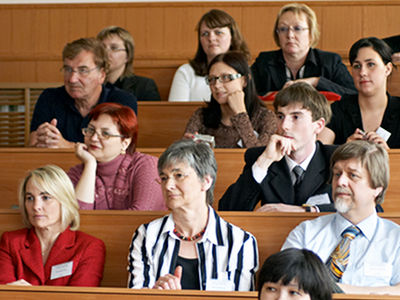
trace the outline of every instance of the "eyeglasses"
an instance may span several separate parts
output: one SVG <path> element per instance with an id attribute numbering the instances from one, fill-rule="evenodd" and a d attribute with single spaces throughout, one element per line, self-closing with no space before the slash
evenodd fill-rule
<path id="1" fill-rule="evenodd" d="M 61 69 L 62 72 L 64 72 L 64 76 L 69 76 L 73 73 L 76 72 L 79 76 L 84 77 L 88 76 L 90 73 L 91 72 L 99 68 L 97 66 L 92 68 L 91 69 L 85 66 L 78 67 L 77 70 L 75 70 L 69 66 L 63 66 Z"/>
<path id="2" fill-rule="evenodd" d="M 98 138 L 103 140 L 107 140 L 112 137 L 118 137 L 125 138 L 125 136 L 117 134 L 112 134 L 108 132 L 105 130 L 101 130 L 100 134 L 96 129 L 95 129 L 91 127 L 86 127 L 88 128 L 82 128 L 82 132 L 84 136 L 91 137 L 93 137 L 95 133 L 96 135 L 97 133 Z"/>
<path id="3" fill-rule="evenodd" d="M 227 83 L 234 80 L 239 78 L 242 77 L 242 74 L 238 73 L 236 74 L 223 74 L 219 76 L 206 76 L 205 79 L 207 84 L 210 85 L 215 85 L 217 81 L 217 80 L 222 83 Z"/>
<path id="4" fill-rule="evenodd" d="M 122 51 L 126 51 L 126 49 L 124 48 L 120 48 L 116 45 L 111 45 L 110 47 L 104 46 L 107 51 L 116 52 Z"/>
<path id="5" fill-rule="evenodd" d="M 301 32 L 309 29 L 310 28 L 300 26 L 296 25 L 298 26 L 282 26 L 277 28 L 276 31 L 279 34 L 286 34 L 290 31 L 292 31 L 296 34 L 300 34 Z"/>
<path id="6" fill-rule="evenodd" d="M 160 178 L 155 180 L 160 184 L 163 185 L 167 184 L 167 183 L 169 179 L 173 179 L 175 183 L 179 183 L 183 181 L 189 175 L 179 172 L 174 172 L 173 174 L 172 172 L 172 177 L 168 176 L 164 174 L 160 175 Z"/>

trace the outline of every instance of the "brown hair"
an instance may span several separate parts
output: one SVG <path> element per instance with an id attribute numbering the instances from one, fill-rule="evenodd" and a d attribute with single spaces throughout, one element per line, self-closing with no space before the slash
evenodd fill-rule
<path id="1" fill-rule="evenodd" d="M 135 46 L 133 38 L 129 32 L 123 28 L 116 26 L 110 26 L 103 29 L 98 33 L 97 38 L 101 41 L 114 35 L 118 37 L 123 41 L 127 56 L 127 60 L 124 71 L 121 77 L 125 77 L 133 74 L 133 70 L 134 50 Z"/>
<path id="2" fill-rule="evenodd" d="M 228 27 L 230 31 L 231 37 L 231 44 L 229 50 L 233 50 L 242 52 L 246 57 L 249 61 L 251 58 L 250 52 L 236 22 L 229 14 L 224 11 L 216 9 L 213 9 L 208 12 L 202 16 L 196 27 L 196 29 L 198 36 L 198 46 L 197 51 L 194 58 L 192 60 L 188 61 L 195 71 L 196 75 L 203 76 L 207 75 L 207 56 L 202 47 L 200 41 L 201 35 L 200 28 L 203 23 L 210 28 L 223 27 Z"/>
<path id="3" fill-rule="evenodd" d="M 103 69 L 107 73 L 109 69 L 108 57 L 105 49 L 100 41 L 94 38 L 82 38 L 69 43 L 67 43 L 64 48 L 62 54 L 63 62 L 66 58 L 71 60 L 75 58 L 82 51 L 87 51 L 92 53 L 95 65 L 100 69 Z"/>
<path id="4" fill-rule="evenodd" d="M 280 107 L 284 107 L 293 103 L 298 103 L 302 104 L 303 108 L 308 110 L 311 112 L 313 121 L 317 121 L 321 118 L 324 118 L 326 125 L 330 121 L 332 113 L 331 108 L 325 96 L 321 94 L 313 87 L 310 84 L 302 82 L 298 82 L 293 84 L 288 87 L 283 89 L 277 93 L 273 105 L 276 113 L 279 106 Z"/>

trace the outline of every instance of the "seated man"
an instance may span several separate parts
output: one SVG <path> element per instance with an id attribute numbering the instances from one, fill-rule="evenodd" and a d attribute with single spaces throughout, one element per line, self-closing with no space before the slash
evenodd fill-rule
<path id="1" fill-rule="evenodd" d="M 324 128 L 326 122 L 329 122 L 331 115 L 330 107 L 325 97 L 309 84 L 298 82 L 282 90 L 277 94 L 273 105 L 278 119 L 278 129 L 277 134 L 272 135 L 267 146 L 248 149 L 245 154 L 246 165 L 237 182 L 230 186 L 219 202 L 219 210 L 253 210 L 261 199 L 261 206 L 260 211 L 286 211 L 299 212 L 310 211 L 314 212 L 323 211 L 334 211 L 333 205 L 330 199 L 330 186 L 327 182 L 329 178 L 329 163 L 330 157 L 336 146 L 328 146 L 316 141 L 317 134 Z"/>
<path id="2" fill-rule="evenodd" d="M 60 148 L 66 148 L 73 147 L 74 142 L 83 142 L 83 135 L 81 130 L 86 127 L 89 121 L 88 114 L 91 109 L 97 104 L 105 102 L 116 102 L 131 107 L 136 113 L 137 109 L 137 104 L 136 97 L 126 92 L 113 87 L 106 87 L 103 85 L 108 67 L 107 55 L 101 43 L 95 39 L 91 38 L 83 38 L 67 44 L 64 48 L 62 56 L 63 60 L 64 86 L 57 88 L 50 88 L 43 91 L 38 100 L 35 107 L 31 123 L 31 131 L 29 145 L 37 147 Z"/>
<path id="3" fill-rule="evenodd" d="M 332 174 L 332 193 L 337 213 L 324 216 L 311 220 L 303 222 L 290 233 L 282 248 L 304 248 L 315 252 L 328 266 L 331 276 L 346 293 L 381 293 L 400 294 L 400 226 L 388 220 L 378 217 L 374 205 L 382 203 L 389 181 L 389 165 L 387 152 L 379 145 L 368 141 L 358 140 L 341 145 L 334 153 L 331 160 Z"/>

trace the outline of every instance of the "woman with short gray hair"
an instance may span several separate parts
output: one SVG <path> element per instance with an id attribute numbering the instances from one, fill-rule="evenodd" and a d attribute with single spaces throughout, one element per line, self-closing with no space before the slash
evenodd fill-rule
<path id="1" fill-rule="evenodd" d="M 221 219 L 211 206 L 213 199 L 213 191 L 216 178 L 217 166 L 213 152 L 209 145 L 204 143 L 197 143 L 191 140 L 180 140 L 171 145 L 159 158 L 158 166 L 160 181 L 167 207 L 171 210 L 171 214 L 139 227 L 133 236 L 129 256 L 129 270 L 128 288 L 182 289 L 244 291 L 254 290 L 254 275 L 258 268 L 258 252 L 256 240 L 253 235 Z"/>

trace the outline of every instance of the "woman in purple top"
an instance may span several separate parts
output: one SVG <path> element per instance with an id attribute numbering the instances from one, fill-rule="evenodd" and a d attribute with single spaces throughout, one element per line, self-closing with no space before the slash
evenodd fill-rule
<path id="1" fill-rule="evenodd" d="M 158 177 L 157 164 L 158 158 L 135 151 L 138 130 L 136 115 L 131 108 L 115 103 L 104 103 L 95 107 L 90 113 L 91 119 L 87 128 L 82 129 L 84 136 L 84 144 L 76 143 L 76 155 L 83 163 L 73 167 L 68 173 L 75 187 L 76 195 L 81 209 L 109 209 L 150 210 L 166 210 L 160 186 L 156 181 Z"/>

